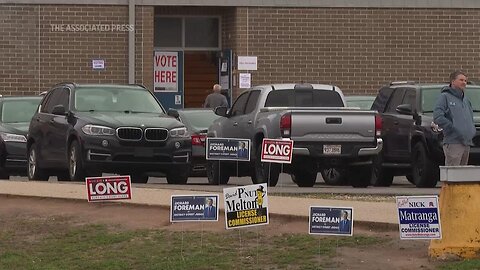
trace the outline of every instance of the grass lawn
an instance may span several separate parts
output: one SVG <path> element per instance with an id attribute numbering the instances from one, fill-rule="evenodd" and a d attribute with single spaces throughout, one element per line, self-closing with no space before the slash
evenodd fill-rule
<path id="1" fill-rule="evenodd" d="M 392 239 L 384 237 L 361 236 L 347 237 L 316 236 L 305 234 L 291 234 L 273 235 L 266 233 L 266 226 L 217 232 L 197 231 L 193 232 L 168 230 L 133 230 L 110 225 L 87 224 L 73 221 L 68 217 L 38 218 L 16 218 L 9 220 L 0 220 L 0 269 L 152 269 L 190 269 L 194 270 L 223 269 L 342 269 L 337 260 L 337 248 L 349 247 L 367 252 L 382 246 L 388 246 Z M 480 269 L 480 259 L 470 261 L 443 263 L 439 269 Z"/>

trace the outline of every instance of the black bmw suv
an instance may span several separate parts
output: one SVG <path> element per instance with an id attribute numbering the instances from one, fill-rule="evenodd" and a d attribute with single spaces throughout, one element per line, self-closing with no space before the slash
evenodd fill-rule
<path id="1" fill-rule="evenodd" d="M 184 125 L 166 114 L 164 109 L 152 93 L 142 86 L 134 85 L 103 85 L 67 83 L 62 83 L 53 87 L 44 97 L 36 113 L 31 120 L 27 141 L 28 177 L 32 180 L 48 180 L 49 176 L 54 175 L 61 181 L 69 180 L 82 181 L 88 176 L 99 176 L 105 172 L 131 175 L 132 182 L 147 183 L 149 171 L 165 173 L 168 183 L 184 184 L 187 182 L 191 152 L 191 144 L 190 137 Z"/>

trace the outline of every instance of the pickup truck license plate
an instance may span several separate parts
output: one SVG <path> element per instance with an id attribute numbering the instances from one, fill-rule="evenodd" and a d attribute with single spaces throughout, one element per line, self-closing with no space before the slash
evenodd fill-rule
<path id="1" fill-rule="evenodd" d="M 342 154 L 341 153 L 341 145 L 323 145 L 323 154 L 328 155 Z"/>

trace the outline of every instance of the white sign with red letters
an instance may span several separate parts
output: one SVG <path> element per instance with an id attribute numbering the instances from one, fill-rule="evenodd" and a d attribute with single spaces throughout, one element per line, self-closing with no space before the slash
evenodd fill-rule
<path id="1" fill-rule="evenodd" d="M 130 176 L 110 176 L 106 177 L 87 177 L 86 180 L 87 193 L 89 202 L 96 201 L 116 200 L 131 199 L 131 183 Z"/>
<path id="2" fill-rule="evenodd" d="M 156 51 L 154 57 L 154 92 L 178 92 L 178 52 L 162 52 Z"/>
<path id="3" fill-rule="evenodd" d="M 291 163 L 292 159 L 293 147 L 293 141 L 289 139 L 266 139 L 264 138 L 262 142 L 261 157 L 261 162 L 284 163 Z"/>

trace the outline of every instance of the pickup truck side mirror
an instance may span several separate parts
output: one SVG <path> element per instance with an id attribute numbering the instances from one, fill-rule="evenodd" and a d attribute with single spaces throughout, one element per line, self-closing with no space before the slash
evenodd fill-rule
<path id="1" fill-rule="evenodd" d="M 179 119 L 179 114 L 177 110 L 173 109 L 169 109 L 167 113 L 167 115 L 171 116 L 177 119 Z"/>
<path id="2" fill-rule="evenodd" d="M 223 106 L 219 106 L 214 109 L 214 113 L 217 115 L 224 117 L 227 117 L 228 115 L 228 108 Z"/>
<path id="3" fill-rule="evenodd" d="M 55 106 L 54 106 L 52 110 L 52 114 L 57 115 L 66 115 L 66 111 L 64 106 L 62 105 L 57 105 Z"/>
<path id="4" fill-rule="evenodd" d="M 409 115 L 414 115 L 412 108 L 413 107 L 409 104 L 401 104 L 396 107 L 396 111 L 400 114 Z"/>

